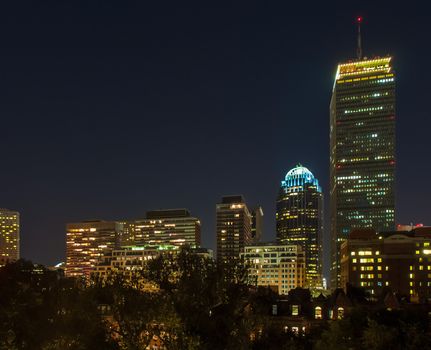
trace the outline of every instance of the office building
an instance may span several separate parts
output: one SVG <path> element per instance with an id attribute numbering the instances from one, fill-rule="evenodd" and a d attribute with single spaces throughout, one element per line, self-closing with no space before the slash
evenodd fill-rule
<path id="1" fill-rule="evenodd" d="M 230 263 L 238 260 L 241 253 L 245 245 L 251 244 L 252 240 L 251 233 L 252 221 L 252 217 L 243 197 L 240 195 L 222 197 L 222 202 L 216 205 L 216 223 L 217 245 L 217 260 L 221 263 Z"/>
<path id="2" fill-rule="evenodd" d="M 84 221 L 77 223 L 70 223 L 66 225 L 66 264 L 65 273 L 67 277 L 88 277 L 92 272 L 105 252 L 111 250 L 118 248 L 123 229 L 123 225 L 119 222 L 97 221 Z"/>
<path id="3" fill-rule="evenodd" d="M 181 251 L 181 247 L 174 245 L 160 245 L 158 246 L 131 246 L 118 249 L 110 250 L 105 251 L 102 257 L 100 257 L 99 261 L 94 270 L 95 273 L 102 277 L 109 275 L 112 272 L 120 272 L 127 276 L 131 274 L 134 271 L 139 271 L 145 268 L 147 262 L 161 255 L 177 254 Z M 191 248 L 190 252 L 202 258 L 208 259 L 212 259 L 212 252 L 210 249 L 202 248 Z"/>
<path id="4" fill-rule="evenodd" d="M 305 286 L 309 288 L 322 288 L 322 258 L 323 212 L 323 197 L 322 190 L 318 181 L 308 169 L 299 164 L 288 172 L 282 182 L 277 200 L 276 211 L 277 243 L 285 245 L 301 245 L 305 254 L 306 261 L 305 268 L 306 279 Z"/>
<path id="5" fill-rule="evenodd" d="M 425 302 L 431 300 L 431 227 L 417 227 L 410 231 L 396 231 L 376 233 L 373 229 L 360 229 L 352 231 L 348 239 L 341 244 L 341 271 L 340 276 L 342 287 L 346 287 L 347 283 L 357 287 L 362 287 L 373 296 L 380 297 L 386 288 L 401 296 L 410 297 L 411 301 L 418 301 Z"/>
<path id="6" fill-rule="evenodd" d="M 339 64 L 336 74 L 330 106 L 330 206 L 331 228 L 331 287 L 334 288 L 340 285 L 340 246 L 353 228 L 372 228 L 379 232 L 393 230 L 395 226 L 395 198 L 394 194 L 395 176 L 395 77 L 392 65 L 392 57 L 366 59 L 358 55 L 358 59 L 350 62 Z"/>
<path id="7" fill-rule="evenodd" d="M 8 262 L 17 261 L 20 257 L 20 216 L 17 211 L 13 211 L 8 209 L 0 208 L 0 266 L 2 266 Z"/>
<path id="8" fill-rule="evenodd" d="M 252 219 L 251 236 L 253 244 L 255 243 L 259 243 L 261 241 L 263 232 L 263 219 L 264 215 L 263 210 L 261 206 L 258 206 L 251 211 Z"/>
<path id="9" fill-rule="evenodd" d="M 305 255 L 300 245 L 288 245 L 272 243 L 261 243 L 244 247 L 241 256 L 249 268 L 249 277 L 256 282 L 257 286 L 266 286 L 270 287 L 280 294 L 287 294 L 292 289 L 299 287 L 303 287 L 305 282 Z"/>
<path id="10" fill-rule="evenodd" d="M 135 246 L 162 245 L 188 246 L 192 248 L 200 247 L 201 241 L 201 224 L 199 219 L 192 217 L 189 211 L 185 209 L 169 209 L 167 210 L 160 210 L 150 211 L 146 213 L 146 218 L 124 222 L 124 232 L 122 242 L 122 246 L 135 245 Z"/>

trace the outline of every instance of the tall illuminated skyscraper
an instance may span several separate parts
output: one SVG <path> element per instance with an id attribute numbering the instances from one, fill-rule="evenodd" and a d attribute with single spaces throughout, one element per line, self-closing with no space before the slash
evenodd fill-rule
<path id="1" fill-rule="evenodd" d="M 334 288 L 340 285 L 340 246 L 353 228 L 372 228 L 378 231 L 394 230 L 395 224 L 395 198 L 394 194 L 395 176 L 395 78 L 390 57 L 367 59 L 361 57 L 361 49 L 359 44 L 358 51 L 358 59 L 350 62 L 339 64 L 335 78 L 330 108 L 330 194 L 331 228 L 331 287 Z"/>
<path id="2" fill-rule="evenodd" d="M 239 194 L 234 196 L 226 196 L 222 198 L 222 202 L 216 205 L 216 223 L 217 245 L 217 260 L 222 263 L 229 263 L 239 259 L 240 254 L 243 250 L 244 246 L 252 243 L 252 236 L 251 232 L 252 226 L 252 217 L 243 197 Z"/>
<path id="3" fill-rule="evenodd" d="M 300 165 L 298 165 L 286 174 L 285 180 L 281 182 L 281 186 L 277 202 L 276 214 L 277 242 L 284 245 L 301 245 L 305 253 L 305 286 L 312 288 L 320 288 L 322 285 L 322 251 L 323 217 L 323 195 L 317 179 L 314 176 L 308 169 Z"/>
<path id="4" fill-rule="evenodd" d="M 6 262 L 18 260 L 20 257 L 20 230 L 19 213 L 8 209 L 4 209 L 0 208 L 0 266 L 4 265 Z"/>

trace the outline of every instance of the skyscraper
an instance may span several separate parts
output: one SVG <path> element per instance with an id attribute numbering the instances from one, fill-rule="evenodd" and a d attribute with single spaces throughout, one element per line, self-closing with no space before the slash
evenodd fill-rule
<path id="1" fill-rule="evenodd" d="M 277 201 L 276 214 L 277 240 L 279 244 L 297 245 L 301 245 L 305 253 L 305 266 L 306 286 L 313 288 L 321 287 L 322 283 L 322 251 L 323 217 L 323 195 L 317 179 L 314 176 L 308 169 L 299 164 L 285 175 L 285 180 L 281 182 L 281 187 Z"/>
<path id="2" fill-rule="evenodd" d="M 120 238 L 122 233 L 123 225 L 117 222 L 95 221 L 85 221 L 77 223 L 70 223 L 66 225 L 66 267 L 65 272 L 67 277 L 74 277 L 89 276 L 105 252 L 119 247 Z"/>
<path id="3" fill-rule="evenodd" d="M 395 209 L 394 187 L 395 179 L 395 80 L 391 57 L 362 59 L 359 45 L 357 60 L 338 65 L 330 107 L 330 194 L 331 228 L 331 287 L 337 287 L 340 283 L 340 246 L 353 228 L 372 228 L 378 231 L 393 230 L 395 225 L 394 213 Z"/>
<path id="4" fill-rule="evenodd" d="M 19 213 L 8 209 L 0 209 L 0 266 L 4 265 L 6 262 L 18 260 L 20 257 L 20 230 Z"/>
<path id="5" fill-rule="evenodd" d="M 251 233 L 252 217 L 243 197 L 240 195 L 222 197 L 222 202 L 216 205 L 216 224 L 217 246 L 217 261 L 224 263 L 228 263 L 237 260 L 245 245 L 251 244 L 252 240 Z"/>

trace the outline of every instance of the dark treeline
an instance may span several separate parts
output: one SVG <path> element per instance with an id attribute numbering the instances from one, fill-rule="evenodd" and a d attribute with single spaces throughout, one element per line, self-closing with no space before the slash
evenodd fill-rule
<path id="1" fill-rule="evenodd" d="M 148 262 L 146 269 L 128 275 L 112 274 L 105 278 L 93 278 L 90 283 L 75 279 L 59 277 L 58 273 L 23 260 L 7 265 L 0 269 L 0 349 L 58 350 L 63 349 L 128 349 L 135 350 L 160 348 L 165 349 L 391 349 L 431 349 L 429 333 L 428 314 L 419 312 L 394 311 L 356 306 L 343 320 L 318 322 L 305 334 L 297 334 L 285 331 L 271 314 L 271 307 L 279 297 L 267 288 L 249 288 L 250 281 L 245 268 L 234 266 L 221 268 L 216 262 L 190 253 L 186 250 L 176 255 L 161 256 Z"/>

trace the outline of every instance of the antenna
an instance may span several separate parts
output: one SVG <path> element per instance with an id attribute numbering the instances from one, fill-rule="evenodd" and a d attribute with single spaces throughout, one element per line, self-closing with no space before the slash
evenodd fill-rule
<path id="1" fill-rule="evenodd" d="M 358 26 L 358 30 L 357 47 L 357 56 L 358 60 L 361 60 L 362 58 L 362 50 L 361 33 L 361 25 L 363 18 L 360 16 L 358 16 L 356 20 Z"/>

